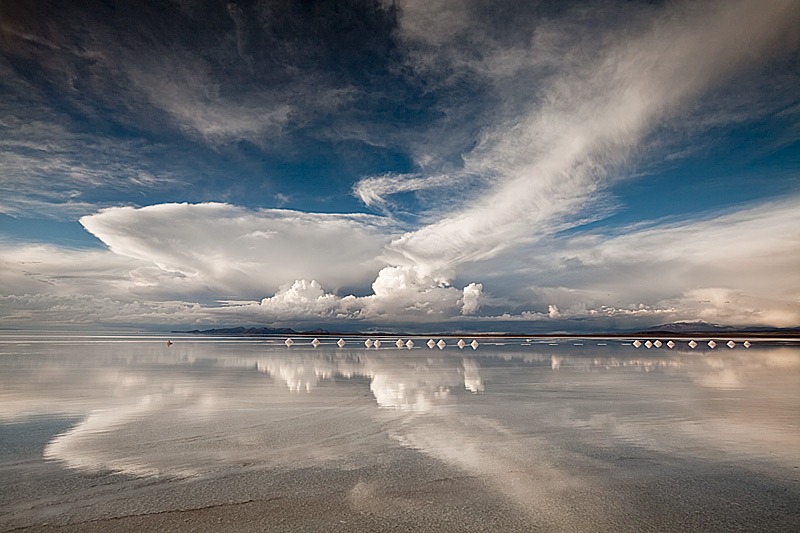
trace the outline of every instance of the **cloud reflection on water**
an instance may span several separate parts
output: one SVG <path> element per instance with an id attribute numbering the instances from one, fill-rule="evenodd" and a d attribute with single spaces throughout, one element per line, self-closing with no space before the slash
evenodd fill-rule
<path id="1" fill-rule="evenodd" d="M 332 357 L 301 354 L 279 355 L 256 359 L 258 370 L 284 382 L 290 391 L 309 393 L 323 381 L 337 376 L 345 378 L 362 377 L 370 379 L 370 389 L 379 407 L 418 412 L 428 412 L 434 403 L 445 399 L 453 388 L 462 388 L 474 392 L 483 392 L 483 384 L 479 373 L 480 369 L 477 359 L 465 357 L 461 358 L 440 354 L 424 357 L 404 355 L 400 356 L 393 352 L 383 353 L 357 353 L 349 352 Z M 226 363 L 248 366 L 252 364 L 246 360 Z"/>
<path id="2" fill-rule="evenodd" d="M 63 349 L 21 357 L 0 379 L 4 384 L 0 416 L 9 421 L 36 413 L 83 413 L 83 421 L 49 441 L 44 455 L 69 467 L 91 472 L 112 471 L 135 476 L 164 475 L 180 477 L 212 475 L 242 468 L 303 468 L 313 466 L 348 469 L 381 464 L 397 445 L 430 456 L 481 480 L 492 492 L 504 495 L 546 527 L 572 528 L 563 503 L 579 496 L 603 518 L 603 484 L 621 472 L 611 459 L 599 459 L 592 450 L 624 450 L 686 458 L 754 460 L 787 469 L 798 463 L 800 413 L 796 396 L 800 379 L 800 350 L 788 347 L 707 353 L 666 351 L 643 354 L 622 346 L 603 348 L 491 347 L 467 356 L 460 352 L 416 350 L 316 349 L 277 349 L 262 345 L 177 343 L 169 349 L 144 345 L 92 347 L 81 356 L 66 356 Z"/>

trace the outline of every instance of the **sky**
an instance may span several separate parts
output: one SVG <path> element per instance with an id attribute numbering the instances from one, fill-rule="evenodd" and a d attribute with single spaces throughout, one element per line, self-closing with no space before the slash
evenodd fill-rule
<path id="1" fill-rule="evenodd" d="M 635 1 L 342 0 L 231 2 L 188 0 L 75 2 L 0 0 L 0 328 L 169 329 L 249 325 L 344 331 L 614 332 L 691 319 L 740 326 L 800 326 L 800 3 L 793 0 Z"/>

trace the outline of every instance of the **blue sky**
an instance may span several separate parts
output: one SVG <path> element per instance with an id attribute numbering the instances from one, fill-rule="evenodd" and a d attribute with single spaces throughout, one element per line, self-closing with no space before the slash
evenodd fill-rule
<path id="1" fill-rule="evenodd" d="M 56 3 L 31 1 L 0 3 L 0 313 L 5 327 L 161 327 L 254 324 L 357 330 L 616 331 L 679 320 L 704 320 L 729 324 L 789 326 L 800 323 L 800 52 L 800 6 L 794 1 L 643 2 L 347 1 L 229 3 L 186 1 Z"/>

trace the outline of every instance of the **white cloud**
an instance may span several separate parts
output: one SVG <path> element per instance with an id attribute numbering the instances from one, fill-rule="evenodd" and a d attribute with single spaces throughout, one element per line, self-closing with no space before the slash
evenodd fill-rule
<path id="1" fill-rule="evenodd" d="M 0 314 L 7 325 L 36 329 L 66 325 L 85 327 L 104 325 L 124 326 L 129 325 L 150 326 L 172 324 L 203 324 L 214 323 L 215 316 L 198 303 L 177 301 L 140 301 L 124 295 L 119 298 L 104 297 L 89 295 L 59 295 L 46 292 L 42 293 L 0 296 Z"/>
<path id="2" fill-rule="evenodd" d="M 269 93 L 249 95 L 236 95 L 238 102 L 220 93 L 220 81 L 209 73 L 210 68 L 200 59 L 188 53 L 180 53 L 174 50 L 151 56 L 149 62 L 142 58 L 124 64 L 134 85 L 146 95 L 152 104 L 168 113 L 181 128 L 210 142 L 233 141 L 242 139 L 259 140 L 277 136 L 286 124 L 293 109 L 288 103 L 281 103 L 278 95 Z M 170 77 L 164 77 L 164 72 L 170 72 Z"/>
<path id="3" fill-rule="evenodd" d="M 620 228 L 613 235 L 598 230 L 544 240 L 536 245 L 509 250 L 492 259 L 465 269 L 462 275 L 475 277 L 478 272 L 491 272 L 482 280 L 496 300 L 495 307 L 530 309 L 566 323 L 571 319 L 596 317 L 649 318 L 653 321 L 701 318 L 714 322 L 737 324 L 768 324 L 786 326 L 800 323 L 800 281 L 796 272 L 800 257 L 800 198 L 790 198 L 780 201 L 768 202 L 707 218 L 682 221 L 657 221 L 651 225 Z"/>
<path id="4" fill-rule="evenodd" d="M 163 204 L 140 208 L 111 208 L 81 219 L 81 223 L 93 234 L 109 246 L 114 253 L 153 263 L 164 271 L 174 272 L 213 288 L 220 298 L 258 296 L 274 291 L 290 279 L 314 279 L 327 288 L 337 289 L 343 286 L 367 285 L 383 265 L 375 259 L 395 231 L 390 222 L 380 217 L 365 215 L 318 214 L 284 210 L 250 210 L 226 204 L 209 203 L 205 204 Z"/>
<path id="5" fill-rule="evenodd" d="M 592 246 L 586 240 L 578 238 L 568 244 L 561 259 L 581 263 L 579 269 L 587 272 L 601 265 L 609 289 L 625 293 L 624 287 L 632 279 L 659 280 L 648 287 L 630 287 L 631 295 L 641 291 L 654 304 L 657 297 L 665 298 L 661 305 L 677 308 L 684 318 L 701 317 L 733 323 L 768 323 L 786 326 L 796 324 L 800 319 L 800 282 L 795 271 L 800 259 L 800 199 L 792 198 L 782 201 L 768 203 L 709 219 L 631 231 Z M 604 283 L 602 274 L 595 282 L 599 286 Z"/>
<path id="6" fill-rule="evenodd" d="M 401 174 L 390 174 L 376 177 L 370 177 L 359 180 L 354 187 L 353 192 L 368 206 L 378 206 L 385 205 L 388 200 L 388 196 L 403 192 L 413 192 L 428 189 L 451 186 L 462 181 L 457 175 L 424 176 Z"/>
<path id="7" fill-rule="evenodd" d="M 533 90 L 512 92 L 511 115 L 485 131 L 477 147 L 465 155 L 462 176 L 482 175 L 490 184 L 462 208 L 445 213 L 439 221 L 404 235 L 391 243 L 391 261 L 417 268 L 422 275 L 449 276 L 464 264 L 492 257 L 509 247 L 534 242 L 551 233 L 576 224 L 586 217 L 585 211 L 619 175 L 621 169 L 655 126 L 683 111 L 704 93 L 736 72 L 765 59 L 775 51 L 796 47 L 795 29 L 800 21 L 800 8 L 793 2 L 760 3 L 747 0 L 690 6 L 670 6 L 647 23 L 625 27 L 626 36 L 611 31 L 600 39 L 565 43 L 574 48 L 566 50 L 570 67 L 541 78 Z M 462 41 L 452 36 L 458 33 L 465 11 L 443 1 L 430 8 L 411 3 L 405 6 L 404 30 L 414 38 L 445 43 L 445 54 Z M 498 83 L 506 73 L 521 70 L 540 73 L 544 56 L 553 51 L 537 49 L 553 39 L 542 38 L 543 27 L 524 54 L 511 54 L 506 61 L 519 63 L 516 68 L 503 68 L 501 73 L 481 72 L 482 58 L 467 65 Z M 364 180 L 356 189 L 370 201 L 382 198 L 381 194 L 405 190 L 390 179 Z M 445 15 L 454 22 L 449 32 L 420 31 L 426 19 L 439 20 Z M 411 179 L 414 190 L 427 187 L 424 176 Z M 488 53 L 504 50 L 496 42 Z M 434 175 L 429 178 L 436 184 L 441 177 Z"/>
<path id="8" fill-rule="evenodd" d="M 49 114 L 38 110 L 21 112 L 17 109 L 5 109 L 0 103 L 0 167 L 3 173 L 0 182 L 0 213 L 18 217 L 37 215 L 64 217 L 96 212 L 98 206 L 86 200 L 92 192 L 103 187 L 128 194 L 146 189 L 155 189 L 178 185 L 179 181 L 174 175 L 145 162 L 148 156 L 159 148 L 139 140 L 113 140 L 73 131 L 60 123 L 69 123 L 67 118 L 56 113 Z"/>
<path id="9" fill-rule="evenodd" d="M 212 311 L 220 316 L 255 316 L 265 319 L 282 321 L 324 319 L 339 319 L 365 321 L 390 322 L 401 320 L 416 322 L 429 320 L 446 321 L 469 311 L 477 311 L 479 304 L 481 285 L 472 283 L 462 291 L 429 278 L 421 277 L 412 269 L 404 267 L 386 267 L 381 269 L 372 285 L 373 294 L 360 297 L 349 295 L 342 297 L 332 293 L 325 293 L 321 284 L 315 280 L 296 280 L 293 284 L 284 286 L 271 297 L 265 298 L 259 303 L 226 306 Z"/>
<path id="10" fill-rule="evenodd" d="M 793 198 L 749 207 L 710 218 L 623 228 L 615 235 L 592 232 L 547 239 L 532 247 L 519 246 L 465 269 L 459 276 L 482 280 L 457 286 L 405 266 L 387 266 L 378 259 L 394 227 L 378 217 L 303 214 L 289 211 L 252 211 L 224 204 L 169 204 L 140 209 L 114 208 L 83 220 L 111 250 L 71 250 L 45 245 L 2 245 L 2 290 L 7 296 L 0 302 L 6 322 L 29 323 L 191 324 L 355 321 L 363 324 L 503 321 L 546 322 L 551 329 L 569 328 L 573 320 L 594 320 L 598 328 L 699 318 L 719 323 L 789 325 L 800 323 L 800 287 L 795 270 L 800 258 L 800 200 Z M 365 296 L 345 295 L 340 286 L 370 286 L 373 292 Z"/>
<path id="11" fill-rule="evenodd" d="M 400 317 L 408 316 L 420 318 L 446 318 L 458 313 L 458 304 L 463 292 L 448 285 L 442 281 L 420 275 L 416 270 L 405 267 L 386 267 L 380 271 L 372 286 L 374 295 L 364 298 L 366 316 L 374 317 Z"/>
<path id="12" fill-rule="evenodd" d="M 471 283 L 463 288 L 463 304 L 461 313 L 464 315 L 473 315 L 477 313 L 480 308 L 483 285 L 479 283 Z"/>
<path id="13" fill-rule="evenodd" d="M 110 283 L 122 282 L 132 271 L 149 266 L 146 262 L 137 261 L 101 250 L 68 249 L 50 245 L 13 245 L 0 243 L 0 266 L 4 274 L 0 278 L 0 289 L 5 294 L 37 293 L 50 291 L 63 295 L 81 295 L 98 287 L 105 287 Z"/>
<path id="14" fill-rule="evenodd" d="M 93 252 L 11 247 L 3 265 L 8 295 L 70 299 L 80 310 L 90 305 L 79 296 L 117 303 L 168 301 L 174 319 L 244 320 L 347 319 L 373 321 L 478 320 L 480 310 L 494 319 L 563 321 L 596 317 L 707 317 L 739 323 L 798 323 L 800 294 L 794 272 L 798 263 L 797 200 L 763 205 L 707 220 L 629 228 L 622 236 L 585 232 L 566 237 L 557 233 L 608 213 L 607 186 L 623 178 L 625 169 L 654 128 L 685 112 L 719 83 L 780 51 L 796 51 L 800 6 L 794 1 L 741 1 L 670 5 L 662 10 L 643 8 L 621 27 L 571 31 L 572 10 L 559 19 L 539 21 L 525 38 L 495 35 L 476 21 L 481 12 L 474 4 L 448 1 L 404 3 L 398 36 L 405 41 L 417 71 L 443 74 L 436 82 L 447 85 L 454 70 L 468 72 L 487 84 L 497 106 L 473 148 L 463 154 L 463 168 L 450 171 L 433 163 L 435 147 L 426 146 L 417 153 L 419 173 L 366 177 L 353 190 L 366 204 L 388 209 L 392 193 L 442 190 L 453 197 L 422 214 L 420 226 L 403 234 L 391 217 L 248 209 L 226 204 L 167 204 L 107 209 L 80 220 L 87 229 L 110 247 L 110 252 Z M 176 49 L 149 64 L 132 48 L 124 76 L 181 127 L 209 141 L 264 138 L 284 127 L 292 111 L 282 96 L 250 91 L 228 95 L 203 60 Z M 102 171 L 80 165 L 73 150 L 85 137 L 67 138 L 67 148 L 40 138 L 42 133 L 65 139 L 62 130 L 19 120 L 1 124 L 15 130 L 14 138 L 1 142 L 12 170 L 32 167 L 31 162 L 48 161 L 11 188 L 28 179 L 24 194 L 0 205 L 5 212 L 18 213 L 33 205 L 51 202 L 71 184 L 84 190 L 108 182 Z M 159 179 L 133 164 L 116 168 L 134 184 L 151 185 Z M 69 175 L 59 190 L 45 185 L 48 174 Z M 203 302 L 202 313 L 182 308 L 184 300 Z M 114 159 L 125 160 L 138 146 L 123 146 Z M 245 304 L 208 305 L 211 300 L 253 300 Z M 66 194 L 71 210 L 91 208 Z M 371 296 L 343 296 L 351 288 L 364 295 L 371 282 Z M 102 63 L 111 69 L 119 58 L 105 57 Z"/>
<path id="15" fill-rule="evenodd" d="M 442 281 L 423 276 L 406 267 L 386 266 L 378 257 L 396 230 L 389 220 L 369 215 L 329 215 L 280 210 L 250 210 L 226 204 L 165 204 L 139 208 L 111 208 L 81 219 L 83 225 L 110 248 L 106 250 L 69 250 L 52 246 L 7 246 L 3 265 L 4 317 L 15 322 L 122 323 L 148 324 L 247 321 L 267 322 L 305 320 L 353 319 L 375 321 L 445 319 L 478 310 L 481 286 L 472 284 L 462 291 Z M 342 287 L 369 287 L 371 279 L 372 295 L 357 297 L 337 294 Z M 274 296 L 243 303 L 234 301 L 259 297 L 274 291 Z"/>
<path id="16" fill-rule="evenodd" d="M 333 294 L 325 293 L 319 283 L 315 280 L 297 280 L 290 286 L 284 286 L 271 297 L 263 299 L 260 304 L 260 311 L 279 320 L 288 320 L 300 318 L 312 318 L 329 317 L 335 314 L 342 299 Z"/>

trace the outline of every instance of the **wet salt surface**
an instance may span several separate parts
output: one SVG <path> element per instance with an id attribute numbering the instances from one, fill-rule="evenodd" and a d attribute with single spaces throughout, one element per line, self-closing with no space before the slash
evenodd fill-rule
<path id="1" fill-rule="evenodd" d="M 349 339 L 344 349 L 328 342 L 315 349 L 301 338 L 289 349 L 281 339 L 223 339 L 173 338 L 172 347 L 159 337 L 26 337 L 5 335 L 0 346 L 0 529 L 103 531 L 111 529 L 376 531 L 381 530 L 629 531 L 800 530 L 800 348 L 794 345 L 709 350 L 633 348 L 629 341 L 568 339 L 553 347 L 549 341 L 485 340 L 478 349 L 449 347 L 429 350 L 424 339 L 414 339 L 415 349 L 397 349 L 390 338 L 378 350 L 364 347 L 363 339 Z"/>

